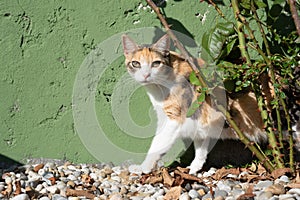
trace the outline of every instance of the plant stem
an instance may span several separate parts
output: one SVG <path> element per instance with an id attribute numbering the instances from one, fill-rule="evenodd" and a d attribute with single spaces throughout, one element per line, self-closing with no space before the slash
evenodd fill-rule
<path id="1" fill-rule="evenodd" d="M 300 36 L 300 21 L 297 9 L 296 10 L 296 5 L 294 4 L 296 4 L 295 0 L 289 0 L 290 10 L 292 14 L 293 19 L 295 24 L 298 35 Z"/>
<path id="2" fill-rule="evenodd" d="M 282 159 L 280 150 L 278 147 L 277 142 L 273 129 L 269 114 L 268 113 L 267 109 L 264 108 L 265 104 L 264 105 L 264 100 L 262 96 L 259 92 L 260 88 L 259 88 L 257 83 L 252 83 L 252 88 L 253 88 L 256 95 L 257 100 L 259 109 L 261 113 L 264 124 L 265 129 L 268 137 L 269 144 L 271 148 L 275 163 L 277 168 L 284 168 L 284 163 Z"/>
<path id="3" fill-rule="evenodd" d="M 214 3 L 213 0 L 208 0 L 208 1 L 215 9 L 221 17 L 225 19 L 225 15 L 223 14 L 221 10 L 217 5 L 217 4 Z"/>
<path id="4" fill-rule="evenodd" d="M 260 47 L 257 40 L 256 39 L 253 32 L 244 16 L 240 15 L 240 12 L 238 7 L 237 0 L 232 0 L 232 7 L 236 14 L 236 19 L 237 19 L 241 20 L 236 22 L 242 23 L 247 29 L 249 33 L 250 39 L 253 41 L 254 45 L 254 49 L 258 51 L 258 52 L 263 58 L 267 65 L 269 69 L 269 73 L 273 87 L 274 93 L 274 99 L 277 103 L 276 107 L 277 123 L 277 127 L 279 131 L 279 148 L 277 144 L 278 143 L 272 128 L 273 127 L 270 118 L 271 118 L 270 114 L 265 120 L 263 115 L 262 117 L 265 121 L 266 131 L 267 132 L 270 146 L 271 146 L 274 159 L 278 168 L 283 168 L 284 166 L 284 162 L 282 158 L 281 157 L 281 149 L 283 149 L 283 140 L 282 142 L 283 137 L 282 135 L 281 118 L 279 108 L 279 101 L 282 97 L 278 97 L 278 95 L 276 91 L 275 92 L 274 84 L 277 83 L 275 76 L 274 68 L 270 59 L 268 58 Z M 255 92 L 258 100 L 258 102 L 260 98 L 263 99 L 261 93 L 260 95 L 260 91 L 256 89 Z M 262 113 L 262 115 L 264 111 L 268 112 L 264 109 L 263 103 L 258 103 L 259 106 Z M 251 9 L 255 12 L 254 14 L 254 18 L 256 12 L 255 7 L 253 1 L 251 4 Z M 264 37 L 265 36 L 264 32 L 261 26 L 261 33 Z M 266 39 L 265 37 L 265 43 L 268 48 L 268 43 Z M 252 88 L 253 87 L 258 87 L 253 84 Z M 245 50 L 241 49 L 241 52 Z M 284 101 L 280 101 L 283 102 L 284 104 Z M 259 23 L 259 21 L 256 22 Z M 256 16 L 257 18 L 257 13 Z"/>
<path id="5" fill-rule="evenodd" d="M 248 51 L 245 49 L 247 48 L 246 46 L 245 35 L 243 31 L 243 27 L 244 27 L 243 23 L 238 20 L 239 19 L 240 11 L 238 5 L 239 5 L 238 0 L 232 0 L 232 7 L 235 15 L 236 21 L 236 30 L 238 35 L 239 43 L 239 48 L 241 52 L 243 58 L 245 58 L 246 62 L 249 66 L 252 64 L 251 61 Z"/>

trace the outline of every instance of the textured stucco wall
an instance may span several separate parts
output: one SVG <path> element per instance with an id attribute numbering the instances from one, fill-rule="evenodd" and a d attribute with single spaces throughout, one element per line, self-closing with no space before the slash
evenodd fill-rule
<path id="1" fill-rule="evenodd" d="M 36 1 L 24 0 L 20 1 L 4 0 L 0 2 L 0 140 L 0 154 L 15 160 L 22 161 L 27 158 L 45 158 L 66 159 L 76 162 L 95 162 L 99 161 L 90 153 L 82 142 L 74 126 L 72 98 L 74 81 L 79 68 L 86 57 L 99 43 L 116 34 L 129 30 L 144 27 L 162 27 L 155 15 L 149 8 L 143 7 L 147 3 L 139 0 L 127 0 L 61 1 L 49 0 Z M 108 66 L 97 87 L 95 108 L 98 116 L 103 121 L 99 122 L 109 138 L 126 151 L 144 152 L 149 146 L 150 139 L 140 140 L 127 140 L 118 126 L 114 123 L 114 119 L 111 115 L 111 104 L 110 100 L 114 86 L 125 71 L 123 64 L 123 56 Z M 199 1 L 180 1 L 168 0 L 164 11 L 173 27 L 193 37 L 199 42 L 204 31 L 208 28 L 212 27 L 217 20 L 214 9 L 205 3 L 199 3 Z M 133 119 L 142 126 L 148 124 L 150 119 L 148 114 L 149 102 L 141 88 L 132 96 L 133 100 L 129 107 Z"/>

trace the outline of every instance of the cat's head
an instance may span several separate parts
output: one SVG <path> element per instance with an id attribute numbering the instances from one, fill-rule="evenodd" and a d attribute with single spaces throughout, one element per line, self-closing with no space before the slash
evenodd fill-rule
<path id="1" fill-rule="evenodd" d="M 171 74 L 172 74 L 172 70 L 169 66 L 169 58 L 170 40 L 167 34 L 162 37 L 155 43 L 151 45 L 140 45 L 136 44 L 133 40 L 126 35 L 123 35 L 122 38 L 123 47 L 125 59 L 125 64 L 130 75 L 138 82 L 143 84 L 154 83 L 159 83 L 170 78 Z"/>

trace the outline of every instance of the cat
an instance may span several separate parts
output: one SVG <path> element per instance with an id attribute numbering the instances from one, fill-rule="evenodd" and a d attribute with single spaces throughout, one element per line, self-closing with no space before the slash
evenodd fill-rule
<path id="1" fill-rule="evenodd" d="M 192 71 L 191 67 L 185 59 L 179 54 L 170 50 L 170 37 L 166 34 L 160 38 L 157 42 L 151 45 L 139 45 L 126 35 L 122 35 L 122 41 L 126 67 L 128 72 L 132 77 L 136 81 L 144 86 L 155 111 L 157 115 L 157 129 L 145 159 L 140 166 L 143 173 L 150 173 L 164 154 L 166 154 L 178 138 L 189 141 L 185 139 L 192 139 L 195 150 L 195 157 L 189 167 L 189 173 L 194 174 L 202 169 L 208 154 L 210 139 L 239 139 L 235 133 L 225 122 L 223 115 L 214 107 L 209 98 L 204 101 L 196 112 L 191 116 L 187 118 L 187 112 L 193 101 L 196 100 L 199 94 L 196 87 L 189 82 L 189 77 Z M 233 118 L 239 127 L 250 140 L 256 142 L 262 142 L 268 140 L 263 128 L 263 122 L 257 106 L 255 95 L 249 92 L 232 99 L 228 98 L 226 104 Z M 198 59 L 199 66 L 203 64 L 202 60 Z"/>

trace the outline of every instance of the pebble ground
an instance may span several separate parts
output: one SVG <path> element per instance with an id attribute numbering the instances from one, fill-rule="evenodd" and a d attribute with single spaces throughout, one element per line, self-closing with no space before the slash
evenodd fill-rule
<path id="1" fill-rule="evenodd" d="M 241 177 L 247 175 L 247 170 L 238 174 L 227 174 L 219 180 L 215 180 L 211 178 L 217 173 L 217 169 L 212 168 L 204 172 L 198 173 L 197 177 L 202 182 L 189 180 L 181 182 L 181 184 L 176 186 L 171 186 L 162 181 L 150 182 L 143 181 L 146 176 L 135 170 L 134 165 L 126 163 L 121 166 L 114 166 L 110 164 L 97 164 L 95 165 L 63 163 L 45 162 L 47 163 L 31 164 L 4 171 L 2 169 L 2 179 L 0 179 L 0 199 L 25 200 L 34 199 L 47 200 L 51 199 L 56 200 L 81 200 L 88 199 L 103 200 L 107 199 L 114 200 L 159 200 L 168 199 L 191 200 L 240 200 L 244 199 L 265 200 L 300 200 L 300 183 L 295 182 L 295 178 L 291 179 L 289 176 L 283 175 L 274 179 L 264 179 L 256 181 L 241 181 Z M 171 178 L 174 177 L 174 172 L 168 172 Z"/>

